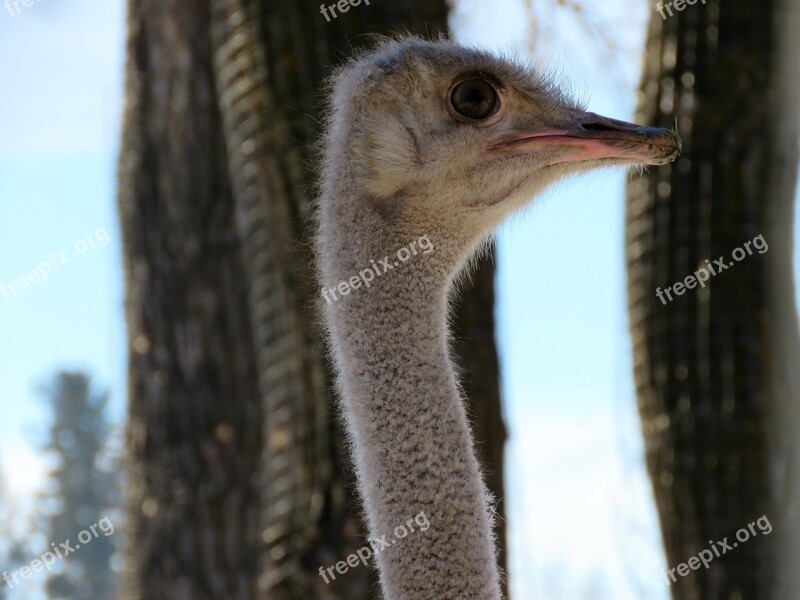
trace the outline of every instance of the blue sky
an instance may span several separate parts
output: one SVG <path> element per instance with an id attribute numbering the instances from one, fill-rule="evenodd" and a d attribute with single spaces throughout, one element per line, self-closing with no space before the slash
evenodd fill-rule
<path id="1" fill-rule="evenodd" d="M 538 200 L 535 206 L 504 226 L 499 236 L 497 317 L 506 410 L 511 432 L 507 473 L 512 586 L 517 598 L 542 597 L 558 600 L 666 598 L 667 589 L 659 577 L 662 556 L 649 487 L 644 473 L 632 387 L 625 309 L 623 246 L 623 170 L 595 174 L 561 185 Z M 0 210 L 0 284 L 8 284 L 65 250 L 74 259 L 8 299 L 0 292 L 0 337 L 5 343 L 0 369 L 0 462 L 19 500 L 25 502 L 41 480 L 43 468 L 35 452 L 46 427 L 37 386 L 58 368 L 86 368 L 110 394 L 113 418 L 120 423 L 124 415 L 125 341 L 120 243 L 114 200 L 116 153 L 121 109 L 124 9 L 123 0 L 40 0 L 14 17 L 0 7 Z M 562 11 L 545 12 L 538 47 L 540 65 L 559 65 L 594 112 L 631 119 L 639 70 L 637 54 L 648 10 L 644 2 L 610 1 L 590 6 L 614 28 L 618 47 L 614 72 L 598 56 L 596 43 Z M 529 46 L 529 21 L 519 0 L 465 1 L 453 22 L 461 39 L 522 52 Z M 111 240 L 77 255 L 74 244 L 102 228 Z"/>
<path id="2" fill-rule="evenodd" d="M 0 403 L 4 417 L 0 423 L 0 463 L 10 479 L 11 487 L 25 499 L 40 481 L 43 468 L 35 453 L 44 433 L 43 404 L 37 389 L 57 368 L 84 368 L 96 377 L 96 383 L 112 392 L 114 417 L 122 418 L 125 362 L 119 236 L 114 204 L 114 179 L 122 83 L 124 9 L 122 2 L 87 0 L 66 4 L 48 0 L 42 0 L 12 16 L 4 7 L 0 9 L 0 80 L 3 86 L 0 103 L 0 284 L 11 285 L 45 262 L 56 265 L 46 282 L 39 280 L 17 293 L 0 291 L 0 335 L 6 342 L 0 367 Z M 108 244 L 96 244 L 80 254 L 82 240 L 100 230 L 108 235 Z M 63 264 L 59 254 L 66 250 L 70 262 Z"/>
<path id="3" fill-rule="evenodd" d="M 631 379 L 625 308 L 624 237 L 624 170 L 616 168 L 563 183 L 536 200 L 535 204 L 500 230 L 498 248 L 498 336 L 503 372 L 503 393 L 511 434 L 507 474 L 512 590 L 517 598 L 543 597 L 562 600 L 667 598 L 667 588 L 658 576 L 663 559 L 655 513 L 643 464 Z M 618 64 L 614 70 L 604 69 L 594 42 L 567 12 L 555 10 L 542 13 L 534 64 L 563 73 L 564 83 L 595 112 L 631 121 L 639 72 L 638 49 L 642 42 L 647 8 L 643 3 L 606 2 L 596 16 L 615 24 Z M 521 53 L 530 45 L 530 21 L 515 0 L 504 0 L 498 4 L 468 3 L 462 20 L 461 38 Z"/>

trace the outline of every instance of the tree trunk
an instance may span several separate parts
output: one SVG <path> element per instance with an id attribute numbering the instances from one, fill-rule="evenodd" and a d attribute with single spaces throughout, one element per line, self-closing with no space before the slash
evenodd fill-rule
<path id="1" fill-rule="evenodd" d="M 125 118 L 120 163 L 119 205 L 124 242 L 127 324 L 130 345 L 128 439 L 130 461 L 128 502 L 126 592 L 131 599 L 254 599 L 262 547 L 259 532 L 259 479 L 263 413 L 258 394 L 258 378 L 252 328 L 247 309 L 248 284 L 241 253 L 212 68 L 209 6 L 204 0 L 142 0 L 130 2 Z"/>
<path id="2" fill-rule="evenodd" d="M 446 29 L 445 3 L 414 2 L 362 4 L 328 22 L 314 2 L 287 0 L 265 3 L 254 0 L 169 1 L 136 0 L 131 3 L 126 116 L 121 162 L 120 208 L 124 230 L 131 351 L 129 443 L 132 454 L 128 589 L 130 598 L 377 598 L 373 569 L 354 569 L 327 586 L 318 573 L 319 566 L 331 566 L 364 545 L 361 513 L 331 386 L 330 366 L 324 362 L 307 244 L 315 178 L 311 167 L 324 80 L 333 65 L 367 41 L 363 32 L 435 34 Z M 475 291 L 466 293 L 456 319 L 458 348 L 481 460 L 489 473 L 488 486 L 498 499 L 502 566 L 505 560 L 502 474 L 505 433 L 500 404 L 493 320 L 493 267 L 487 262 L 473 278 Z"/>
<path id="3" fill-rule="evenodd" d="M 669 569 L 674 569 L 705 549 L 719 550 L 708 567 L 665 575 L 676 600 L 752 598 L 787 600 L 795 597 L 800 581 L 790 557 L 797 557 L 800 466 L 798 445 L 800 386 L 797 370 L 799 342 L 791 265 L 799 118 L 798 3 L 794 0 L 743 1 L 726 4 L 716 0 L 686 6 L 664 20 L 655 10 L 649 27 L 639 119 L 655 125 L 670 126 L 677 115 L 684 146 L 683 156 L 672 166 L 655 169 L 629 184 L 627 215 L 628 292 L 636 385 L 648 466 L 659 511 Z M 688 281 L 692 288 L 666 295 L 665 289 L 710 266 L 718 272 L 700 287 Z M 761 235 L 769 249 L 744 255 L 738 263 L 734 251 Z M 775 533 L 758 526 L 745 542 L 736 533 L 764 515 Z M 733 548 L 724 553 L 717 542 L 726 539 Z M 728 267 L 720 273 L 719 256 Z"/>

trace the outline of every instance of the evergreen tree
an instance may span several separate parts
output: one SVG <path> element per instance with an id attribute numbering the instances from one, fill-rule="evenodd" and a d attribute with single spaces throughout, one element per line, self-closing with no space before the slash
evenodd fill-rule
<path id="1" fill-rule="evenodd" d="M 45 394 L 52 407 L 53 420 L 45 450 L 55 455 L 56 467 L 51 471 L 49 484 L 42 497 L 42 505 L 47 524 L 46 539 L 57 546 L 66 540 L 75 551 L 60 562 L 45 584 L 50 599 L 110 599 L 114 596 L 115 578 L 110 566 L 110 560 L 114 552 L 114 508 L 119 504 L 119 481 L 113 462 L 107 455 L 109 426 L 106 415 L 107 394 L 92 392 L 88 375 L 78 372 L 59 372 Z"/>

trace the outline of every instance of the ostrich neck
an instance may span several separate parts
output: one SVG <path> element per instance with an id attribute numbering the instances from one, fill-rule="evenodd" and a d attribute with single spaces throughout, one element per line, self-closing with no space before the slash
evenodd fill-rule
<path id="1" fill-rule="evenodd" d="M 354 456 L 368 516 L 371 539 L 385 539 L 391 546 L 376 554 L 386 600 L 498 600 L 500 596 L 488 499 L 474 454 L 471 437 L 448 350 L 447 321 L 447 286 L 444 275 L 437 279 L 424 264 L 407 264 L 401 269 L 383 275 L 370 289 L 359 290 L 329 307 L 328 313 L 347 422 L 352 436 Z M 437 260 L 436 252 L 416 258 L 420 262 Z M 400 540 L 404 528 L 410 532 Z"/>

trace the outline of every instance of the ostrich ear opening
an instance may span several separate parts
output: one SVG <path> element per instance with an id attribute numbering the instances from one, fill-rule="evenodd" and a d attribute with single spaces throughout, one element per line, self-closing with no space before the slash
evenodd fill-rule
<path id="1" fill-rule="evenodd" d="M 378 198 L 390 198 L 407 186 L 416 169 L 421 166 L 421 158 L 413 131 L 398 122 L 389 121 L 368 129 L 372 132 L 367 136 L 364 149 L 366 156 L 365 190 L 372 196 Z"/>

